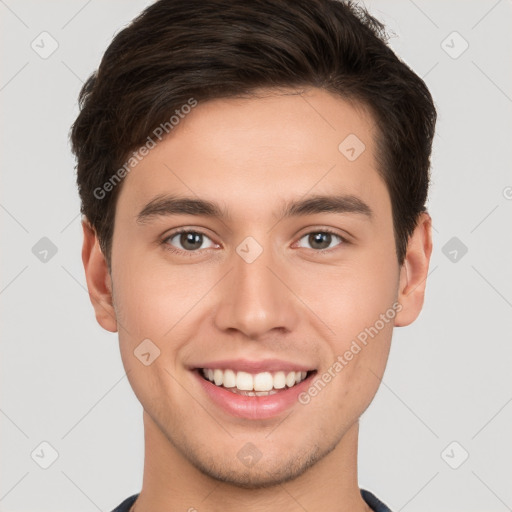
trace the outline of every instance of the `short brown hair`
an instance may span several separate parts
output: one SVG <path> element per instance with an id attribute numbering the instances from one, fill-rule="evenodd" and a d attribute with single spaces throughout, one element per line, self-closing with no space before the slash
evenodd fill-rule
<path id="1" fill-rule="evenodd" d="M 349 1 L 327 0 L 159 0 L 145 9 L 130 25 L 117 34 L 103 56 L 99 69 L 88 78 L 79 95 L 80 112 L 71 129 L 72 149 L 77 158 L 77 180 L 81 203 L 81 211 L 95 229 L 103 252 L 110 266 L 110 261 L 116 201 L 122 185 L 110 187 L 108 193 L 99 197 L 96 191 L 109 181 L 134 149 L 141 146 L 156 127 L 168 121 L 173 112 L 193 98 L 198 102 L 249 94 L 259 88 L 280 87 L 319 87 L 346 99 L 356 100 L 371 110 L 378 128 L 377 155 L 379 170 L 390 193 L 398 263 L 403 263 L 409 238 L 425 205 L 429 183 L 430 156 L 436 120 L 436 112 L 432 98 L 424 82 L 389 49 L 383 25 L 362 8 Z"/>

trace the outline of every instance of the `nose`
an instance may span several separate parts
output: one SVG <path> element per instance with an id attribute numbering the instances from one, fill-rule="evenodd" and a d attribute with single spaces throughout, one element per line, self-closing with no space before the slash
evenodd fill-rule
<path id="1" fill-rule="evenodd" d="M 242 333 L 248 338 L 256 340 L 262 338 L 271 331 L 291 332 L 296 327 L 300 317 L 299 305 L 293 293 L 286 284 L 289 276 L 289 270 L 284 269 L 284 262 L 278 263 L 270 250 L 264 250 L 252 263 L 245 260 L 235 252 L 232 259 L 233 265 L 232 269 L 223 281 L 220 291 L 218 307 L 216 308 L 215 319 L 216 327 L 224 331 L 236 330 Z"/>

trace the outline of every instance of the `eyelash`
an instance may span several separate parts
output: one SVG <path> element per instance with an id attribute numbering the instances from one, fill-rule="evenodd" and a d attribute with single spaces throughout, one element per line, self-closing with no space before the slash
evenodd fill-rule
<path id="1" fill-rule="evenodd" d="M 187 229 L 182 228 L 175 231 L 163 239 L 161 243 L 164 247 L 164 249 L 176 254 L 192 257 L 201 251 L 210 251 L 212 248 L 203 249 L 192 251 L 186 251 L 177 249 L 168 243 L 168 241 L 180 234 L 185 233 L 190 233 L 199 234 L 204 236 L 210 238 L 207 234 L 199 230 Z M 336 232 L 328 228 L 323 228 L 319 230 L 315 230 L 305 233 L 299 239 L 299 241 L 306 236 L 311 234 L 326 233 L 333 235 L 341 240 L 340 246 L 351 243 L 347 239 Z M 337 248 L 337 246 L 332 248 L 319 250 L 311 249 L 313 251 L 318 254 L 322 254 L 329 253 Z"/>

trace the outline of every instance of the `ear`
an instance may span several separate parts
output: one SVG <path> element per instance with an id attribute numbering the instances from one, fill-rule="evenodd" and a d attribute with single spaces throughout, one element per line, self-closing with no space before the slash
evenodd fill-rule
<path id="1" fill-rule="evenodd" d="M 400 271 L 398 302 L 402 305 L 402 309 L 398 312 L 395 318 L 395 326 L 405 326 L 411 324 L 418 316 L 423 306 L 428 270 L 432 249 L 432 224 L 430 215 L 424 211 L 419 217 L 418 222 L 414 231 L 409 238 L 405 259 Z"/>
<path id="2" fill-rule="evenodd" d="M 112 284 L 110 275 L 105 258 L 101 250 L 97 236 L 94 229 L 86 218 L 82 219 L 83 235 L 82 259 L 85 271 L 87 285 L 90 299 L 95 311 L 95 315 L 98 322 L 106 331 L 117 332 L 117 322 L 112 297 Z"/>

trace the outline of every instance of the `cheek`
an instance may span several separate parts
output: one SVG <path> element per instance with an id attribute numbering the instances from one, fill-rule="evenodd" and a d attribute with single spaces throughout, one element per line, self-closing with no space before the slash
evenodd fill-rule
<path id="1" fill-rule="evenodd" d="M 312 406 L 310 411 L 320 418 L 331 418 L 331 422 L 327 422 L 337 431 L 341 431 L 349 427 L 351 421 L 361 416 L 373 399 L 379 387 L 386 365 L 389 352 L 392 330 L 391 321 L 379 330 L 373 331 L 362 331 L 365 337 L 338 337 L 331 347 L 332 351 L 327 363 L 319 372 L 306 392 L 307 396 L 302 397 L 302 402 Z"/>
<path id="2" fill-rule="evenodd" d="M 117 265 L 114 280 L 114 293 L 117 305 L 118 320 L 126 326 L 128 331 L 132 332 L 138 336 L 161 338 L 178 322 L 182 320 L 194 306 L 207 293 L 212 277 L 211 270 L 200 265 L 171 265 L 162 258 L 155 259 L 139 257 L 135 254 L 126 258 Z"/>
<path id="3" fill-rule="evenodd" d="M 383 250 L 378 257 L 361 254 L 360 258 L 354 259 L 340 267 L 324 267 L 302 283 L 302 288 L 298 294 L 322 322 L 322 332 L 327 342 L 322 360 L 322 369 L 317 378 L 328 381 L 324 391 L 321 383 L 317 386 L 325 396 L 317 401 L 317 406 L 321 409 L 335 403 L 332 414 L 342 417 L 355 417 L 364 411 L 375 395 L 385 368 L 390 348 L 394 319 L 400 307 L 396 302 L 398 287 L 398 267 L 393 251 L 389 250 L 387 256 Z"/>
<path id="4" fill-rule="evenodd" d="M 357 336 L 361 331 L 372 326 L 393 306 L 398 294 L 398 283 L 399 269 L 393 254 L 386 258 L 369 258 L 362 253 L 361 256 L 338 266 L 319 266 L 300 275 L 295 275 L 292 280 L 293 288 L 329 331 L 328 338 L 335 340 L 338 350 L 342 350 L 346 343 Z M 391 332 L 380 327 L 384 334 L 389 337 Z M 300 276 L 307 275 L 307 280 Z M 389 313 L 393 317 L 393 310 Z"/>

